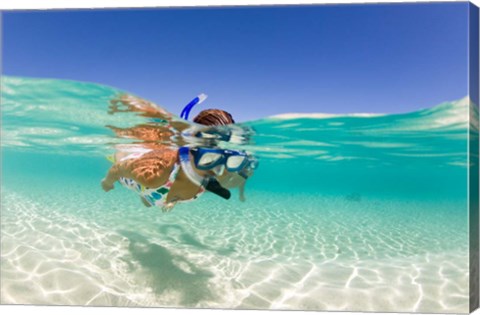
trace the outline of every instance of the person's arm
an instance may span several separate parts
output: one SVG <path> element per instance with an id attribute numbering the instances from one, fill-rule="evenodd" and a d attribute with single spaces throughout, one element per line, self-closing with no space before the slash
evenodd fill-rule
<path id="1" fill-rule="evenodd" d="M 241 183 L 239 187 L 239 197 L 240 201 L 244 202 L 246 200 L 245 195 L 245 187 L 246 181 L 245 181 Z"/>

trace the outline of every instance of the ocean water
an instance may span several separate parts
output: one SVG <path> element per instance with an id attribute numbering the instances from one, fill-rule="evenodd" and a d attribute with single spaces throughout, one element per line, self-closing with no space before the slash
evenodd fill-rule
<path id="1" fill-rule="evenodd" d="M 1 304 L 101 305 L 127 306 L 331 310 L 459 313 L 468 311 L 468 279 L 467 140 L 469 103 L 466 98 L 410 113 L 391 115 L 282 115 L 243 123 L 254 132 L 239 144 L 222 144 L 253 152 L 261 163 L 246 185 L 246 202 L 240 202 L 236 190 L 228 201 L 207 193 L 194 202 L 177 205 L 171 213 L 163 213 L 157 208 L 145 208 L 134 193 L 117 184 L 108 194 L 101 189 L 100 182 L 112 164 L 104 157 L 114 152 L 116 144 L 134 141 L 115 137 L 106 126 L 127 127 L 149 122 L 148 118 L 132 113 L 108 114 L 108 102 L 122 92 L 102 85 L 69 81 L 3 77 L 1 101 L 2 126 L 1 131 L 2 174 L 1 191 Z"/>

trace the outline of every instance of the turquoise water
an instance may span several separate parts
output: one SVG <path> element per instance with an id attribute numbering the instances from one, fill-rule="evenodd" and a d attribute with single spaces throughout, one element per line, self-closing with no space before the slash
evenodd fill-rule
<path id="1" fill-rule="evenodd" d="M 467 98 L 410 113 L 391 115 L 314 115 L 286 114 L 244 123 L 255 132 L 238 143 L 221 144 L 254 152 L 261 164 L 246 185 L 246 201 L 240 203 L 237 190 L 228 201 L 207 193 L 195 202 L 177 205 L 171 213 L 144 207 L 136 195 L 117 184 L 114 190 L 105 193 L 99 184 L 112 164 L 104 157 L 115 152 L 115 145 L 135 141 L 116 137 L 106 125 L 126 128 L 149 122 L 148 118 L 132 113 L 108 114 L 108 102 L 122 91 L 100 85 L 68 81 L 2 77 L 2 209 L 1 228 L 2 238 L 1 303 L 138 306 L 167 306 L 233 308 L 375 311 L 468 312 L 467 128 L 469 107 Z"/>

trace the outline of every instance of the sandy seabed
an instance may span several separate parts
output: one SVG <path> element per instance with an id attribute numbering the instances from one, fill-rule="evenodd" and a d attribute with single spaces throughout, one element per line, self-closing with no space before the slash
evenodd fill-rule
<path id="1" fill-rule="evenodd" d="M 103 194 L 82 199 L 73 191 L 60 200 L 57 195 L 43 194 L 35 197 L 3 187 L 1 227 L 2 244 L 1 261 L 1 304 L 101 305 L 122 306 L 163 306 L 215 308 L 332 310 L 357 311 L 468 313 L 468 249 L 465 216 L 445 218 L 456 205 L 444 204 L 444 209 L 422 214 L 425 204 L 410 202 L 367 201 L 355 202 L 337 198 L 281 198 L 259 193 L 250 193 L 246 203 L 227 203 L 209 196 L 199 201 L 193 210 L 191 204 L 179 206 L 170 214 L 142 207 L 137 199 L 129 195 L 114 203 L 115 194 L 105 198 Z M 117 188 L 115 193 L 122 197 L 126 193 Z"/>

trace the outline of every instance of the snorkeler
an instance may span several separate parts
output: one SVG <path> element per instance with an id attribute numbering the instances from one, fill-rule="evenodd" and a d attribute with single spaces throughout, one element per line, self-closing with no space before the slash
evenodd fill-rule
<path id="1" fill-rule="evenodd" d="M 238 187 L 239 191 L 239 199 L 243 202 L 246 200 L 245 195 L 245 190 L 246 180 L 253 175 L 253 170 L 257 167 L 258 163 L 257 161 L 253 156 L 249 156 L 250 164 L 240 171 L 235 172 L 228 170 L 216 178 L 222 186 L 228 189 L 230 189 Z M 200 112 L 193 120 L 195 123 L 207 126 L 218 126 L 234 124 L 235 122 L 232 116 L 227 112 L 217 109 L 208 109 Z M 226 141 L 229 141 L 231 135 L 224 133 L 220 133 L 219 139 Z M 205 130 L 204 133 L 212 134 L 212 131 Z"/>
<path id="2" fill-rule="evenodd" d="M 159 206 L 164 211 L 170 211 L 177 202 L 189 201 L 197 198 L 207 190 L 225 199 L 230 199 L 230 191 L 216 179 L 217 175 L 222 181 L 229 182 L 229 175 L 223 174 L 225 169 L 229 172 L 243 172 L 247 169 L 251 172 L 255 166 L 252 159 L 246 153 L 235 151 L 218 149 L 182 147 L 178 150 L 164 146 L 163 150 L 158 149 L 154 150 L 144 149 L 143 153 L 139 150 L 119 159 L 110 169 L 107 175 L 102 182 L 102 188 L 107 191 L 114 189 L 113 183 L 117 181 L 128 188 L 137 192 L 146 206 Z"/>
<path id="3" fill-rule="evenodd" d="M 239 187 L 241 201 L 245 200 L 244 189 L 246 179 L 251 176 L 256 165 L 256 160 L 244 152 L 219 149 L 209 149 L 171 146 L 152 142 L 140 145 L 119 145 L 114 160 L 114 164 L 110 169 L 107 175 L 102 181 L 102 188 L 106 191 L 113 189 L 116 181 L 140 194 L 143 203 L 147 206 L 159 206 L 164 211 L 170 211 L 176 203 L 188 201 L 198 198 L 206 190 L 214 193 L 226 199 L 230 197 L 229 188 Z M 139 138 L 146 141 L 163 140 L 168 133 L 160 132 L 141 132 L 152 129 L 150 125 L 140 126 L 127 129 L 109 127 L 121 136 Z M 153 106 L 145 101 L 125 97 L 114 102 L 117 107 L 119 103 L 129 102 L 125 106 L 129 109 L 134 107 L 136 112 L 141 112 L 143 116 L 165 119 L 170 126 L 173 120 L 171 116 L 162 116 L 162 112 L 152 111 Z M 221 110 L 204 110 L 193 120 L 200 124 L 211 125 L 227 125 L 235 122 L 230 114 Z M 147 107 L 149 112 L 141 111 Z M 184 127 L 190 124 L 182 122 Z M 134 106 L 140 104 L 141 109 Z M 118 108 L 113 108 L 113 113 Z M 181 123 L 176 126 L 182 127 Z"/>

